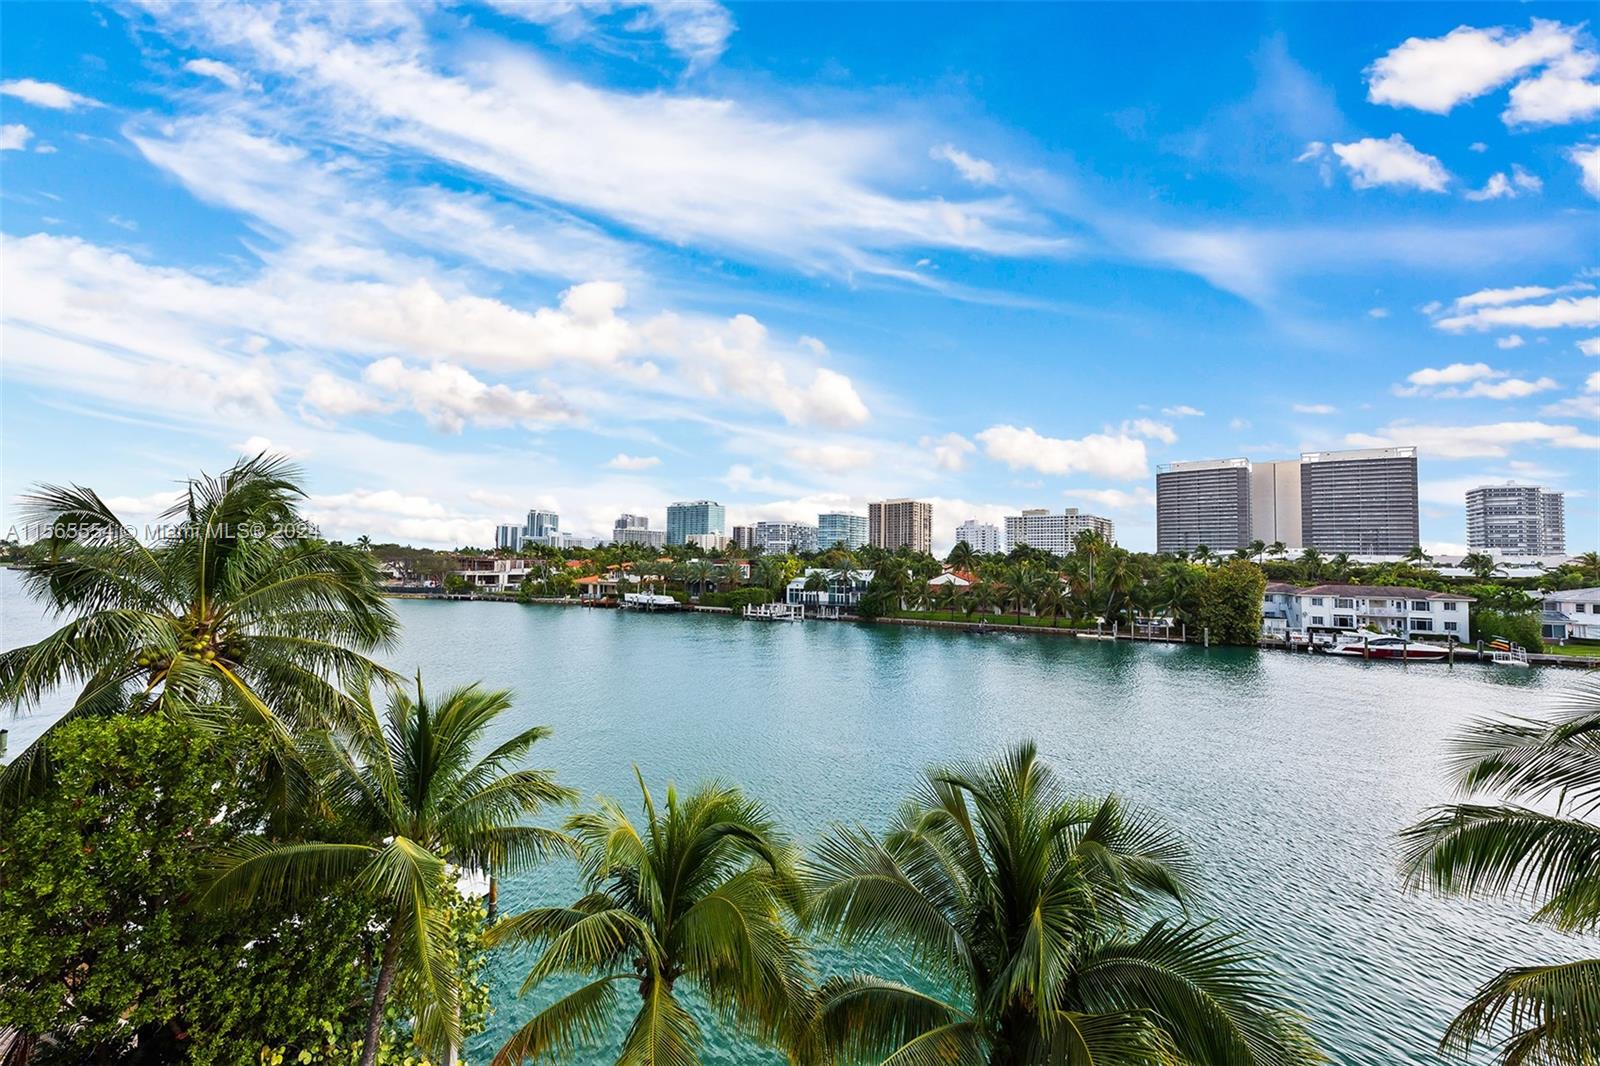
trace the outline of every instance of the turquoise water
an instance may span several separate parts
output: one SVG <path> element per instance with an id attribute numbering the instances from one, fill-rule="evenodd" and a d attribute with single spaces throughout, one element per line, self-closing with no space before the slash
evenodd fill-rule
<path id="1" fill-rule="evenodd" d="M 407 673 L 419 667 L 432 688 L 475 680 L 515 690 L 517 708 L 505 728 L 547 723 L 556 731 L 535 760 L 586 793 L 606 791 L 633 802 L 635 763 L 653 786 L 719 777 L 737 781 L 776 809 L 803 840 L 838 819 L 882 824 L 928 763 L 990 754 L 1030 736 L 1061 773 L 1089 794 L 1116 790 L 1160 812 L 1186 832 L 1205 872 L 1199 911 L 1247 932 L 1275 964 L 1336 1062 L 1369 1066 L 1440 1062 L 1431 1049 L 1446 1022 L 1477 984 L 1505 964 L 1576 956 L 1597 946 L 1526 925 L 1513 905 L 1407 896 L 1397 882 L 1395 832 L 1429 805 L 1450 798 L 1439 769 L 1445 738 L 1475 713 L 1534 710 L 1575 673 L 1367 663 L 1246 650 L 1134 645 L 1022 636 L 978 636 L 899 627 L 820 623 L 778 626 L 710 616 L 654 616 L 510 604 L 401 601 L 394 605 L 406 628 L 391 664 Z M 514 999 L 526 959 L 502 958 L 493 969 L 497 1013 L 490 1031 L 470 1049 L 481 1063 L 544 996 Z M 44 625 L 7 574 L 0 578 L 0 619 L 7 648 L 36 638 Z M 562 899 L 570 890 L 570 872 L 553 868 L 503 887 L 505 910 Z M 738 1064 L 779 1061 L 719 1036 L 707 1060 Z M 41 718 L 11 722 L 13 751 L 39 730 Z M 612 1061 L 601 1048 L 582 1063 Z"/>

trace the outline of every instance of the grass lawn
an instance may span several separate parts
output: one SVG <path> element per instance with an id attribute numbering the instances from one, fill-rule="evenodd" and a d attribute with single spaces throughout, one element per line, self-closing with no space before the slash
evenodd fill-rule
<path id="1" fill-rule="evenodd" d="M 1544 654 L 1580 657 L 1593 657 L 1600 658 L 1600 644 L 1572 644 L 1561 646 L 1546 644 L 1544 648 Z"/>

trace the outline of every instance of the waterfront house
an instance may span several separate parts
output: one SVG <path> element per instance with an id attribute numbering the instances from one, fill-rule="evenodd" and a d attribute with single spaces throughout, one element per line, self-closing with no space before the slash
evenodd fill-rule
<path id="1" fill-rule="evenodd" d="M 844 580 L 844 575 L 824 568 L 809 568 L 800 576 L 791 581 L 786 588 L 785 602 L 793 606 L 816 608 L 855 608 L 865 594 L 874 576 L 874 570 L 852 570 L 848 572 L 848 581 Z M 815 574 L 823 575 L 827 582 L 827 590 L 807 589 L 808 579 Z"/>
<path id="2" fill-rule="evenodd" d="M 1591 588 L 1554 591 L 1544 594 L 1541 606 L 1541 635 L 1544 640 L 1563 645 L 1569 640 L 1600 641 L 1600 587 Z"/>
<path id="3" fill-rule="evenodd" d="M 928 581 L 928 586 L 934 588 L 947 585 L 963 588 L 969 587 L 977 581 L 976 576 L 969 572 L 958 570 L 949 570 Z"/>
<path id="4" fill-rule="evenodd" d="M 1271 581 L 1263 594 L 1263 637 L 1280 640 L 1286 635 L 1303 638 L 1313 634 L 1373 629 L 1412 638 L 1470 642 L 1470 596 L 1399 586 L 1376 586 L 1325 584 L 1306 587 Z"/>
<path id="5" fill-rule="evenodd" d="M 544 571 L 539 560 L 528 558 L 505 558 L 490 556 L 456 556 L 451 565 L 451 573 L 460 578 L 476 590 L 504 592 L 516 590 L 526 578 L 535 573 Z"/>

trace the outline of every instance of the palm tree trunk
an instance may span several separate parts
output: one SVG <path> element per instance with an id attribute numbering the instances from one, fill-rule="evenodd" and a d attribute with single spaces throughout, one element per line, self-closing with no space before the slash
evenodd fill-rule
<path id="1" fill-rule="evenodd" d="M 374 1066 L 382 1025 L 385 1002 L 393 983 L 400 944 L 400 940 L 392 921 L 386 939 L 379 974 L 373 997 L 363 1049 L 359 1066 Z"/>

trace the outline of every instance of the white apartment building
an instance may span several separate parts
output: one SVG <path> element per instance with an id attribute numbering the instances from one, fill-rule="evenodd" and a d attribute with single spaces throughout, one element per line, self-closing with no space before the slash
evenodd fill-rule
<path id="1" fill-rule="evenodd" d="M 684 543 L 689 546 L 695 547 L 701 550 L 713 552 L 720 549 L 729 543 L 729 538 L 717 533 L 706 533 L 704 534 L 686 534 Z"/>
<path id="2" fill-rule="evenodd" d="M 1466 492 L 1467 544 L 1474 551 L 1489 551 L 1509 556 L 1539 556 L 1563 554 L 1565 550 L 1564 493 L 1536 486 L 1508 483 L 1481 486 Z"/>
<path id="3" fill-rule="evenodd" d="M 1325 584 L 1302 588 L 1278 581 L 1267 584 L 1263 604 L 1263 637 L 1282 639 L 1285 634 L 1303 636 L 1315 631 L 1355 631 L 1374 625 L 1383 632 L 1413 638 L 1444 640 L 1452 638 L 1461 643 L 1471 642 L 1470 607 L 1475 598 L 1458 594 L 1405 587 Z"/>
<path id="4" fill-rule="evenodd" d="M 875 574 L 873 570 L 849 570 L 848 581 L 844 580 L 844 575 L 821 568 L 809 568 L 787 585 L 785 600 L 790 605 L 815 608 L 822 607 L 856 607 L 867 591 Z M 822 575 L 828 584 L 826 589 L 806 589 L 813 575 Z"/>
<path id="5" fill-rule="evenodd" d="M 543 564 L 538 560 L 526 558 L 499 558 L 487 556 L 459 556 L 454 559 L 451 573 L 463 579 L 475 588 L 492 591 L 510 591 L 519 587 L 524 579 L 543 570 Z"/>
<path id="6" fill-rule="evenodd" d="M 755 543 L 767 554 L 783 554 L 816 551 L 818 546 L 818 527 L 804 523 L 774 522 L 757 522 L 755 528 Z"/>
<path id="7" fill-rule="evenodd" d="M 1008 516 L 1004 519 L 1007 550 L 1023 545 L 1065 556 L 1073 550 L 1075 540 L 1079 533 L 1087 531 L 1097 532 L 1109 543 L 1115 543 L 1114 523 L 1109 519 L 1079 512 L 1076 508 L 1069 508 L 1058 514 L 1043 508 L 1025 510 L 1019 516 Z"/>
<path id="8" fill-rule="evenodd" d="M 992 523 L 981 523 L 975 518 L 969 518 L 956 528 L 956 543 L 965 542 L 975 552 L 982 554 L 991 554 L 1005 552 L 1004 538 L 1001 529 Z"/>

